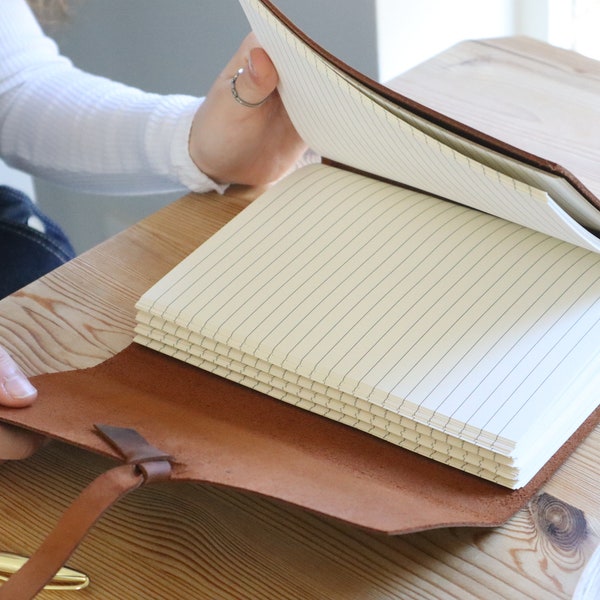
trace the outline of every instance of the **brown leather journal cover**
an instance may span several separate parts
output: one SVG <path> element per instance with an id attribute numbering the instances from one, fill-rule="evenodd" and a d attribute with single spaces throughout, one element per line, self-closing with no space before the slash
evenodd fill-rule
<path id="1" fill-rule="evenodd" d="M 150 443 L 173 457 L 172 481 L 206 482 L 260 494 L 371 530 L 396 534 L 447 526 L 497 526 L 511 517 L 535 492 L 599 420 L 599 409 L 526 488 L 512 491 L 402 449 L 367 434 L 284 403 L 133 343 L 114 357 L 91 369 L 35 376 L 34 381 L 39 390 L 39 399 L 30 409 L 1 409 L 1 419 L 108 456 L 119 456 L 93 429 L 98 422 L 137 430 Z"/>

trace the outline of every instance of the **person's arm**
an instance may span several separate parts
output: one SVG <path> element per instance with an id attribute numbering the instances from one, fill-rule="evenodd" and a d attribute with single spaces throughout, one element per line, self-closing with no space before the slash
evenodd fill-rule
<path id="1" fill-rule="evenodd" d="M 249 109 L 235 102 L 230 92 L 230 81 L 238 67 L 247 67 L 237 84 L 250 97 L 270 95 L 277 82 L 277 75 L 265 52 L 255 48 L 256 69 L 249 68 L 248 59 L 255 41 L 249 37 L 211 91 L 204 106 L 200 97 L 151 94 L 77 69 L 58 50 L 54 41 L 44 35 L 24 0 L 3 0 L 0 16 L 0 156 L 12 166 L 63 185 L 98 193 L 134 194 L 183 190 L 205 191 L 224 188 L 203 173 L 203 169 L 221 183 L 265 183 L 276 178 L 293 164 L 302 147 L 275 92 L 261 108 Z M 261 151 L 261 160 L 257 160 L 257 150 Z"/>
<path id="2" fill-rule="evenodd" d="M 0 156 L 8 163 L 25 171 L 60 184 L 100 193 L 143 193 L 190 189 L 202 191 L 216 187 L 214 183 L 196 168 L 186 151 L 191 123 L 201 99 L 180 95 L 164 96 L 146 93 L 102 77 L 95 76 L 75 68 L 68 59 L 60 55 L 54 41 L 44 34 L 24 0 L 3 0 L 0 18 Z"/>

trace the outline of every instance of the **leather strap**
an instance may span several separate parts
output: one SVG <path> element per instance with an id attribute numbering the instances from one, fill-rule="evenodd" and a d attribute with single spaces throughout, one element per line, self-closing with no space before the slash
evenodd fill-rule
<path id="1" fill-rule="evenodd" d="M 169 457 L 149 444 L 135 430 L 103 426 L 96 426 L 99 433 L 126 457 L 128 463 L 116 467 L 102 474 L 86 487 L 66 511 L 42 544 L 22 568 L 0 587 L 0 600 L 29 600 L 35 596 L 64 564 L 78 546 L 89 530 L 109 507 L 125 495 L 146 483 L 169 479 L 171 472 Z"/>

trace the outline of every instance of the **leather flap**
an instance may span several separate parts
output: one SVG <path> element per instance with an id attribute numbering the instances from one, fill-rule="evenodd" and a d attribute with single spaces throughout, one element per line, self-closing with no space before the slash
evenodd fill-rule
<path id="1" fill-rule="evenodd" d="M 105 455 L 118 457 L 118 453 L 93 430 L 96 423 L 132 428 L 173 458 L 172 480 L 208 482 L 264 495 L 374 531 L 397 534 L 445 526 L 493 526 L 503 523 L 527 501 L 600 417 L 599 410 L 527 487 L 512 491 L 430 460 L 350 428 L 286 404 L 133 343 L 128 348 L 102 364 L 89 369 L 37 376 L 33 380 L 39 391 L 39 400 L 28 409 L 1 409 L 1 419 Z"/>

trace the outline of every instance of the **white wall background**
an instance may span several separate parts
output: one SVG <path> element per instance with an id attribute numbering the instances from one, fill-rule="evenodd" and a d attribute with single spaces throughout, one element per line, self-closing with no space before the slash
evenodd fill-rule
<path id="1" fill-rule="evenodd" d="M 80 67 L 154 92 L 203 94 L 249 29 L 236 0 L 79 0 L 74 2 L 75 10 L 72 22 L 53 33 L 63 51 Z M 550 26 L 547 8 L 550 2 L 571 4 L 572 0 L 274 0 L 275 4 L 320 44 L 354 67 L 377 79 L 385 81 L 463 39 L 501 36 L 523 33 L 546 40 Z M 35 189 L 39 204 L 65 228 L 79 251 L 85 250 L 174 199 L 174 195 L 133 198 L 111 198 L 76 193 L 36 180 Z M 29 184 L 21 178 L 19 184 L 23 187 Z"/>
<path id="2" fill-rule="evenodd" d="M 445 2 L 436 0 L 422 0 L 411 2 L 410 11 L 406 10 L 406 3 L 395 0 L 376 0 L 376 17 L 378 36 L 379 76 L 381 81 L 387 81 L 418 63 L 464 39 L 495 37 L 513 34 L 516 25 L 514 14 L 513 0 L 454 0 Z"/>

